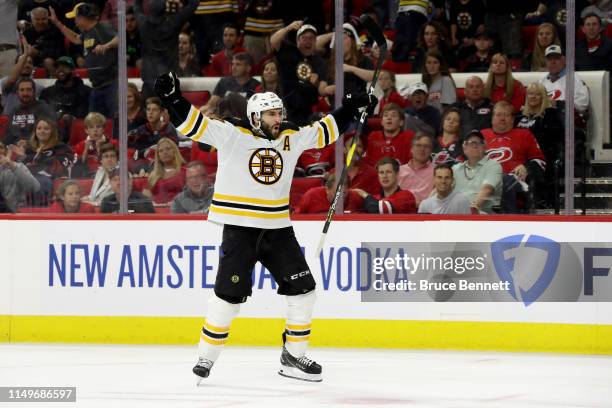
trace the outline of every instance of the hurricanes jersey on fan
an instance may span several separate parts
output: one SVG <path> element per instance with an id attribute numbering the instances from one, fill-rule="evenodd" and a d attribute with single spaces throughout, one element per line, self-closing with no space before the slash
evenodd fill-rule
<path id="1" fill-rule="evenodd" d="M 332 115 L 328 115 L 313 125 L 297 129 L 281 126 L 278 137 L 272 140 L 254 135 L 250 128 L 234 125 L 225 121 L 211 119 L 204 115 L 192 105 L 188 116 L 176 129 L 196 142 L 204 143 L 214 146 L 218 151 L 218 169 L 216 175 L 215 190 L 207 219 L 217 223 L 269 229 L 283 228 L 290 226 L 289 211 L 289 194 L 295 166 L 302 151 L 313 148 L 322 148 L 336 141 L 339 135 L 337 123 Z"/>

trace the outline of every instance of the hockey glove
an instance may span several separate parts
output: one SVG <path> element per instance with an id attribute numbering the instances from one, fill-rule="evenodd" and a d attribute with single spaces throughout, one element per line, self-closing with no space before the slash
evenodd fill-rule
<path id="1" fill-rule="evenodd" d="M 156 93 L 165 105 L 166 104 L 173 105 L 181 98 L 180 83 L 174 72 L 170 72 L 160 76 L 155 80 L 154 89 Z"/>
<path id="2" fill-rule="evenodd" d="M 368 94 L 354 95 L 348 94 L 343 97 L 341 105 L 353 113 L 354 118 L 358 118 L 360 116 L 360 112 L 364 109 L 367 109 L 367 114 L 372 116 L 374 110 L 378 103 L 378 100 L 376 96 L 372 94 Z"/>

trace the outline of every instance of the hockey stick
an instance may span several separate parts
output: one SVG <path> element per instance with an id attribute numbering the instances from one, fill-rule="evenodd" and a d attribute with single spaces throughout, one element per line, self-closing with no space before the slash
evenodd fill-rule
<path id="1" fill-rule="evenodd" d="M 356 132 L 351 141 L 351 146 L 347 155 L 346 162 L 337 184 L 335 194 L 327 214 L 326 220 L 323 229 L 315 254 L 315 256 L 321 253 L 331 222 L 333 218 L 338 200 L 342 193 L 347 176 L 347 172 L 353 157 L 357 142 L 360 139 L 368 113 L 365 108 L 361 114 Z M 368 92 L 369 95 L 372 95 L 387 51 L 387 44 L 382 30 L 369 15 L 365 14 L 360 17 L 360 22 L 362 26 L 371 36 L 380 48 L 380 54 Z"/>

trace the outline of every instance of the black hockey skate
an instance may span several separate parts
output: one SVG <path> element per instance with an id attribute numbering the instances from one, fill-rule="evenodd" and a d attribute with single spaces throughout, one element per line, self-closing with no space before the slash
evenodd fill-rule
<path id="1" fill-rule="evenodd" d="M 203 357 L 199 357 L 197 364 L 193 368 L 192 372 L 199 377 L 197 383 L 199 386 L 203 379 L 208 377 L 211 369 L 214 363 L 214 362 Z"/>
<path id="2" fill-rule="evenodd" d="M 312 382 L 322 382 L 322 368 L 320 365 L 304 356 L 299 358 L 293 357 L 283 345 L 282 353 L 280 358 L 281 366 L 279 373 L 282 376 Z"/>

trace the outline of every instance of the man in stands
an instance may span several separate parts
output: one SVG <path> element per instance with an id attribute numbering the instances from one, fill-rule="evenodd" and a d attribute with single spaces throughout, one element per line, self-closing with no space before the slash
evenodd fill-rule
<path id="1" fill-rule="evenodd" d="M 17 107 L 20 103 L 17 93 L 17 89 L 16 84 L 18 80 L 23 78 L 32 79 L 34 69 L 33 60 L 30 54 L 31 52 L 31 47 L 25 44 L 23 53 L 19 56 L 10 73 L 7 77 L 1 79 L 0 84 L 2 96 L 3 114 L 8 114 Z M 35 82 L 34 81 L 34 92 L 38 98 L 45 87 Z"/>
<path id="2" fill-rule="evenodd" d="M 327 213 L 335 195 L 335 191 L 337 186 L 336 180 L 334 174 L 329 174 L 325 181 L 324 186 L 311 188 L 303 195 L 298 205 L 295 209 L 295 214 L 304 214 Z M 360 211 L 363 205 L 363 200 L 354 190 L 344 189 L 344 204 L 343 208 L 346 213 L 355 213 Z"/>
<path id="3" fill-rule="evenodd" d="M 544 77 L 539 80 L 545 87 L 553 103 L 560 101 L 565 102 L 566 72 L 566 61 L 560 46 L 554 44 L 547 47 L 545 51 L 546 64 L 548 73 Z M 588 88 L 578 73 L 574 73 L 574 104 L 576 111 L 582 114 L 588 112 L 589 102 L 589 92 Z"/>
<path id="4" fill-rule="evenodd" d="M 417 132 L 412 141 L 412 159 L 407 163 L 401 166 L 399 170 L 399 185 L 402 190 L 410 191 L 416 199 L 417 205 L 431 194 L 433 186 L 433 174 L 434 166 L 431 160 L 431 155 L 433 151 L 433 139 L 425 133 Z"/>
<path id="5" fill-rule="evenodd" d="M 99 112 L 109 118 L 113 118 L 117 108 L 117 74 L 118 58 L 117 54 L 118 38 L 113 28 L 105 24 L 99 22 L 100 9 L 95 5 L 90 3 L 77 3 L 72 11 L 66 14 L 67 18 L 74 20 L 80 34 L 73 31 L 62 23 L 57 17 L 53 8 L 50 8 L 50 20 L 71 43 L 83 46 L 84 51 L 85 63 L 93 90 L 90 94 L 89 105 L 89 111 Z"/>
<path id="6" fill-rule="evenodd" d="M 361 189 L 371 194 L 375 194 L 380 190 L 377 173 L 374 167 L 366 163 L 363 158 L 364 152 L 364 144 L 363 139 L 359 138 L 356 143 L 355 150 L 351 160 L 351 163 L 347 171 L 347 189 Z M 344 145 L 344 158 L 343 162 L 345 163 L 352 141 L 352 133 L 345 134 Z M 331 168 L 328 173 L 330 175 L 335 173 L 335 168 Z M 334 159 L 333 154 L 329 159 Z"/>
<path id="7" fill-rule="evenodd" d="M 456 190 L 466 195 L 470 201 L 470 205 L 474 212 L 489 214 L 493 213 L 494 207 L 499 206 L 501 201 L 502 187 L 502 170 L 501 165 L 497 162 L 488 158 L 485 153 L 486 145 L 484 135 L 478 130 L 472 130 L 465 138 L 463 145 L 463 149 L 466 161 L 453 165 L 453 172 Z"/>
<path id="8" fill-rule="evenodd" d="M 251 76 L 251 71 L 253 64 L 252 59 L 248 53 L 243 52 L 234 55 L 232 59 L 231 76 L 227 76 L 220 79 L 213 90 L 213 94 L 207 104 L 202 108 L 202 112 L 207 115 L 216 114 L 219 103 L 223 97 L 229 93 L 234 92 L 239 94 L 247 99 L 255 93 L 255 88 L 261 83 Z"/>
<path id="9" fill-rule="evenodd" d="M 55 119 L 57 114 L 46 102 L 35 99 L 34 82 L 31 78 L 23 78 L 18 80 L 16 86 L 19 103 L 13 110 L 9 112 L 9 126 L 3 141 L 7 145 L 14 144 L 20 139 L 29 139 L 31 135 L 35 121 L 40 118 Z"/>
<path id="10" fill-rule="evenodd" d="M 231 76 L 231 62 L 233 58 L 237 53 L 246 52 L 246 49 L 237 45 L 239 36 L 239 32 L 238 28 L 235 24 L 229 23 L 223 27 L 223 43 L 224 49 L 214 54 L 211 59 L 207 74 L 210 76 L 218 77 Z"/>
<path id="11" fill-rule="evenodd" d="M 203 213 L 207 213 L 212 201 L 212 197 L 214 192 L 214 186 L 209 183 L 205 167 L 203 163 L 198 161 L 192 161 L 186 165 L 186 185 L 183 191 L 174 198 L 171 205 L 171 212 L 180 214 Z"/>
<path id="12" fill-rule="evenodd" d="M 60 118 L 67 119 L 74 117 L 82 119 L 88 114 L 88 102 L 91 88 L 83 83 L 82 79 L 74 75 L 73 72 L 75 65 L 71 57 L 65 56 L 57 58 L 55 72 L 56 80 L 55 84 L 43 90 L 39 98 L 48 103 L 57 113 Z"/>
<path id="13" fill-rule="evenodd" d="M 418 210 L 419 213 L 438 214 L 471 214 L 470 202 L 466 195 L 454 188 L 454 179 L 451 165 L 447 163 L 439 163 L 434 170 L 434 194 L 420 203 Z"/>
<path id="14" fill-rule="evenodd" d="M 414 132 L 410 130 L 403 131 L 404 119 L 404 113 L 401 107 L 394 103 L 388 103 L 383 107 L 381 124 L 384 130 L 374 131 L 367 136 L 367 146 L 364 160 L 369 164 L 373 166 L 383 157 L 391 157 L 396 159 L 402 164 L 407 163 L 411 157 L 412 138 L 414 137 Z"/>
<path id="15" fill-rule="evenodd" d="M 582 16 L 582 28 L 585 38 L 576 43 L 576 70 L 582 71 L 597 70 L 601 70 L 612 71 L 612 43 L 603 32 L 601 16 L 592 12 Z"/>
<path id="16" fill-rule="evenodd" d="M 317 104 L 319 95 L 319 86 L 321 81 L 326 79 L 327 63 L 322 57 L 316 54 L 316 40 L 317 30 L 314 26 L 298 20 L 293 22 L 284 28 L 277 31 L 270 37 L 271 46 L 279 63 L 280 75 L 282 82 L 282 88 L 285 92 L 284 98 L 288 119 L 300 126 L 309 124 L 309 119 L 312 113 L 312 106 Z M 295 43 L 287 40 L 288 34 L 296 30 L 296 38 Z"/>
<path id="17" fill-rule="evenodd" d="M 416 133 L 419 132 L 424 133 L 433 138 L 437 136 L 440 126 L 441 120 L 440 111 L 432 106 L 428 105 L 428 88 L 426 84 L 422 83 L 417 83 L 412 85 L 408 89 L 408 93 L 410 97 L 412 106 L 404 110 L 407 116 L 406 121 L 406 128 L 411 130 Z"/>
<path id="18" fill-rule="evenodd" d="M 22 163 L 11 160 L 11 153 L 4 144 L 0 142 L 0 194 L 3 198 L 8 211 L 15 212 L 18 206 L 23 205 L 26 199 L 25 194 L 27 193 L 40 191 L 40 183 L 31 173 L 29 169 Z"/>
<path id="19" fill-rule="evenodd" d="M 120 175 L 119 168 L 117 167 L 109 172 L 110 185 L 113 193 L 103 198 L 101 202 L 101 213 L 115 213 L 119 211 L 120 179 Z M 128 190 L 129 194 L 128 201 L 128 211 L 131 213 L 153 213 L 155 212 L 152 201 L 140 192 L 134 191 L 132 189 L 133 182 L 130 176 L 128 184 Z"/>
<path id="20" fill-rule="evenodd" d="M 466 80 L 464 88 L 465 100 L 456 102 L 453 106 L 457 108 L 460 112 L 461 124 L 461 135 L 462 137 L 475 128 L 480 130 L 491 127 L 492 107 L 490 99 L 484 97 L 484 84 L 481 78 L 473 76 Z"/>
<path id="21" fill-rule="evenodd" d="M 544 156 L 534 136 L 528 129 L 518 128 L 514 128 L 514 117 L 512 105 L 506 101 L 499 101 L 493 107 L 492 128 L 482 130 L 487 146 L 487 154 L 489 158 L 496 161 L 501 164 L 504 174 L 514 174 L 520 181 L 525 181 L 528 175 L 533 174 L 540 174 L 546 165 Z"/>
<path id="22" fill-rule="evenodd" d="M 55 68 L 55 60 L 61 56 L 64 52 L 64 40 L 63 36 L 56 27 L 52 26 L 49 21 L 49 10 L 40 6 L 32 10 L 30 15 L 31 17 L 32 26 L 26 29 L 23 34 L 28 43 L 32 46 L 31 53 L 34 60 L 34 65 L 38 67 L 44 67 L 49 74 L 53 75 Z"/>
<path id="23" fill-rule="evenodd" d="M 376 170 L 378 174 L 379 182 L 381 189 L 379 194 L 372 195 L 360 189 L 351 189 L 364 199 L 363 207 L 367 213 L 382 214 L 415 213 L 417 208 L 414 195 L 409 191 L 401 189 L 398 184 L 398 176 L 400 168 L 399 163 L 394 158 L 384 157 L 376 164 Z"/>

